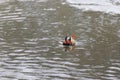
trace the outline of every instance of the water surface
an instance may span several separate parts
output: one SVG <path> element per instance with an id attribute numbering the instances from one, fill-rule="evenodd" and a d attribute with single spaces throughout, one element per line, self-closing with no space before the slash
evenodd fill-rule
<path id="1" fill-rule="evenodd" d="M 119 80 L 120 78 L 120 14 L 118 13 L 111 14 L 111 12 L 98 11 L 92 10 L 85 11 L 78 8 L 72 6 L 68 1 L 60 0 L 1 0 L 0 9 L 0 75 L 0 80 L 19 80 L 23 79 L 24 80 Z M 77 42 L 76 46 L 70 47 L 65 47 L 60 44 L 66 34 L 71 34 L 75 33 L 77 37 Z"/>

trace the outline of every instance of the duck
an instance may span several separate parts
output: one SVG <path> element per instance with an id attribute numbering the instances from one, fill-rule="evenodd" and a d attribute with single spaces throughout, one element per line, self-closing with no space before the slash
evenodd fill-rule
<path id="1" fill-rule="evenodd" d="M 70 46 L 74 46 L 76 42 L 76 35 L 74 34 L 71 35 L 73 36 L 67 36 L 69 35 L 65 36 L 64 42 L 63 40 L 63 45 Z"/>

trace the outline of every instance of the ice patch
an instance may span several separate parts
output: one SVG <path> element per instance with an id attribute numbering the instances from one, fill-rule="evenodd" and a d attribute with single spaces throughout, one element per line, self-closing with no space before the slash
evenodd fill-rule
<path id="1" fill-rule="evenodd" d="M 65 0 L 72 6 L 78 8 L 84 11 L 98 11 L 108 13 L 120 14 L 120 0 L 99 0 L 101 1 L 97 0 Z"/>

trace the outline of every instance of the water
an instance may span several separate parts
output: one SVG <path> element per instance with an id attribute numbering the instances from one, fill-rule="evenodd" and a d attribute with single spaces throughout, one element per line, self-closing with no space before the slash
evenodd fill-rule
<path id="1" fill-rule="evenodd" d="M 71 0 L 63 1 L 65 0 L 1 0 L 0 3 L 0 79 L 3 80 L 60 80 L 120 80 L 120 14 L 118 10 L 114 12 L 104 11 L 97 11 L 92 9 L 90 10 L 84 10 L 80 8 L 73 6 L 74 2 L 70 3 Z M 77 42 L 76 46 L 70 47 L 64 47 L 61 42 L 66 34 L 71 34 L 75 33 L 77 37 Z M 104 0 L 101 1 L 104 3 Z M 77 3 L 74 4 L 77 5 Z M 95 1 L 93 4 L 94 5 Z M 115 5 L 118 6 L 120 5 Z"/>

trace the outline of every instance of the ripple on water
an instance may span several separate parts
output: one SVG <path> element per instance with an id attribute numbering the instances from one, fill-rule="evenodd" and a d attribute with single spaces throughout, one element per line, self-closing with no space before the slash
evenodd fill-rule
<path id="1" fill-rule="evenodd" d="M 0 11 L 0 21 L 3 21 L 1 22 L 6 21 L 16 21 L 20 22 L 25 20 L 27 18 L 21 15 L 23 14 L 22 11 L 24 10 L 17 8 L 14 9 L 14 6 L 12 10 L 12 5 L 7 5 L 9 6 L 5 7 L 5 9 Z M 14 11 L 15 12 L 12 11 L 13 9 Z"/>
<path id="2" fill-rule="evenodd" d="M 112 63 L 107 69 L 105 72 L 105 74 L 101 76 L 103 79 L 114 80 L 119 80 L 119 76 L 120 68 L 120 64 L 119 63 L 120 61 L 115 59 L 110 60 Z"/>

